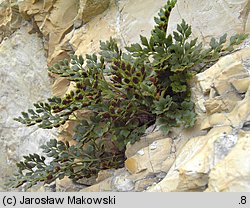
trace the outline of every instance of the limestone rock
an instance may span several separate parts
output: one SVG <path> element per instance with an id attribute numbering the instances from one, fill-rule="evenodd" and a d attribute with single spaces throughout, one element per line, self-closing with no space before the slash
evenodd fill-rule
<path id="1" fill-rule="evenodd" d="M 61 97 L 63 97 L 65 94 L 70 84 L 70 81 L 65 78 L 61 77 L 57 78 L 53 84 L 52 91 L 54 96 Z"/>
<path id="2" fill-rule="evenodd" d="M 212 192 L 250 192 L 250 132 L 240 132 L 237 143 L 230 153 L 211 170 L 209 177 L 208 187 L 205 191 Z"/>
<path id="3" fill-rule="evenodd" d="M 246 122 L 250 121 L 250 109 L 249 105 L 250 101 L 250 86 L 249 88 L 246 94 L 245 93 L 245 98 L 241 101 L 237 102 L 234 109 L 229 113 L 216 113 L 211 115 L 204 119 L 204 120 L 201 126 L 201 129 L 208 129 L 213 127 L 214 126 L 221 126 L 230 125 L 236 128 L 242 128 L 245 122 Z"/>
<path id="4" fill-rule="evenodd" d="M 213 129 L 205 136 L 196 137 L 189 140 L 187 144 L 182 148 L 181 153 L 177 157 L 174 163 L 164 179 L 156 185 L 149 188 L 148 191 L 151 192 L 158 191 L 162 192 L 181 191 L 201 191 L 205 190 L 208 180 L 209 173 L 213 167 L 227 155 L 237 142 L 237 136 L 233 134 L 232 128 L 228 127 L 218 127 Z"/>
<path id="5" fill-rule="evenodd" d="M 246 93 L 247 90 L 250 85 L 250 77 L 247 77 L 245 78 L 232 80 L 231 83 L 238 92 L 239 93 Z"/>
<path id="6" fill-rule="evenodd" d="M 21 190 L 19 191 L 34 192 L 55 192 L 56 190 L 56 186 L 55 182 L 54 182 L 50 184 L 45 184 L 41 182 L 42 183 L 39 183 L 33 186 L 27 190 Z"/>
<path id="7" fill-rule="evenodd" d="M 230 126 L 231 124 L 230 120 L 227 117 L 224 113 L 215 113 L 210 116 L 206 117 L 203 121 L 201 125 L 201 130 L 205 130 L 206 129 L 208 130 L 214 127 L 215 126 Z"/>
<path id="8" fill-rule="evenodd" d="M 151 177 L 153 178 L 147 178 L 140 180 L 135 183 L 135 190 L 138 191 L 145 191 L 146 189 L 154 184 L 158 183 L 159 181 L 159 179 L 155 177 Z"/>
<path id="9" fill-rule="evenodd" d="M 77 54 L 83 54 L 95 52 L 99 51 L 99 42 L 100 40 L 104 41 L 108 40 L 111 36 L 117 39 L 121 46 L 123 47 L 132 43 L 138 42 L 140 39 L 140 35 L 148 36 L 154 25 L 153 17 L 156 16 L 159 10 L 166 2 L 162 0 L 158 1 L 150 0 L 145 1 L 141 0 L 136 1 L 128 0 L 123 1 L 111 1 L 110 5 L 108 10 L 103 13 L 105 15 L 98 16 L 93 19 L 85 25 L 77 30 L 73 31 L 73 36 L 70 40 L 70 43 L 75 50 Z"/>
<path id="10" fill-rule="evenodd" d="M 128 143 L 126 147 L 126 151 L 125 154 L 127 158 L 131 157 L 136 154 L 139 150 L 148 146 L 155 141 L 162 139 L 166 138 L 165 137 L 162 132 L 158 130 L 158 131 L 153 132 L 142 137 L 140 140 L 133 144 Z"/>
<path id="11" fill-rule="evenodd" d="M 78 19 L 83 21 L 85 23 L 89 21 L 92 18 L 105 11 L 108 7 L 110 3 L 110 0 L 80 0 L 79 3 L 79 8 Z"/>
<path id="12" fill-rule="evenodd" d="M 168 170 L 171 166 L 175 159 L 173 154 L 171 154 L 172 139 L 170 138 L 166 138 L 159 140 L 155 141 L 148 146 L 138 151 L 137 154 L 132 157 L 128 158 L 125 162 L 125 166 L 128 170 L 129 172 L 133 174 L 141 172 L 147 170 L 149 173 L 168 172 Z"/>
<path id="13" fill-rule="evenodd" d="M 50 82 L 47 71 L 45 52 L 43 49 L 42 42 L 35 34 L 29 35 L 27 27 L 22 27 L 21 29 L 16 31 L 10 38 L 3 41 L 0 46 L 0 89 L 1 93 L 0 102 L 0 124 L 1 128 L 0 135 L 0 150 L 1 154 L 0 159 L 0 176 L 0 190 L 3 189 L 4 180 L 7 180 L 6 177 L 12 175 L 15 169 L 16 171 L 15 163 L 20 160 L 22 155 L 35 152 L 40 154 L 41 150 L 39 147 L 51 138 L 53 131 L 44 130 L 37 127 L 25 127 L 12 119 L 19 116 L 21 112 L 33 107 L 32 103 L 44 100 L 51 95 L 50 90 Z"/>
<path id="14" fill-rule="evenodd" d="M 110 37 L 115 37 L 115 26 L 116 22 L 115 18 L 116 14 L 116 11 L 114 6 L 112 6 L 109 10 L 104 13 L 108 13 L 107 14 L 98 16 L 80 28 L 73 31 L 66 37 L 69 41 L 70 44 L 77 55 L 83 54 L 82 55 L 100 51 L 99 50 L 100 44 L 100 40 L 103 41 L 109 40 Z"/>
<path id="15" fill-rule="evenodd" d="M 210 93 L 211 89 L 215 86 L 217 86 L 217 88 L 219 95 L 223 94 L 227 91 L 231 91 L 230 81 L 232 81 L 236 79 L 245 78 L 249 76 L 248 70 L 246 66 L 244 64 L 244 60 L 248 58 L 250 55 L 250 47 L 246 48 L 234 53 L 221 58 L 218 62 L 208 69 L 202 73 L 197 74 L 197 81 L 200 87 L 203 94 L 206 95 Z M 227 85 L 229 89 L 223 89 L 219 86 L 223 83 L 225 84 L 226 81 Z"/>
<path id="16" fill-rule="evenodd" d="M 208 191 L 232 191 L 249 190 L 249 185 L 244 179 L 248 180 L 249 171 L 245 171 L 245 166 L 237 172 L 238 167 L 234 166 L 236 162 L 232 162 L 232 171 L 224 166 L 229 164 L 228 158 L 236 158 L 238 166 L 243 162 L 240 155 L 238 158 L 233 152 L 239 151 L 242 146 L 240 141 L 243 137 L 248 141 L 250 136 L 243 136 L 237 132 L 245 126 L 247 131 L 247 126 L 250 120 L 250 110 L 249 106 L 250 88 L 248 81 L 249 77 L 249 64 L 250 48 L 246 47 L 230 55 L 223 57 L 214 65 L 204 72 L 197 75 L 192 90 L 195 92 L 193 97 L 195 102 L 202 99 L 198 120 L 200 123 L 200 130 L 206 130 L 210 132 L 207 135 L 191 138 L 181 150 L 175 161 L 164 179 L 156 185 L 149 187 L 148 191 L 160 191 L 164 192 L 173 191 L 204 191 L 209 183 Z M 249 145 L 244 143 L 247 150 Z M 247 157 L 243 151 L 243 157 Z M 220 173 L 224 180 L 219 177 Z M 231 153 L 234 156 L 230 157 Z M 232 179 L 232 184 L 229 180 Z M 239 144 L 239 150 L 237 147 Z"/>
<path id="17" fill-rule="evenodd" d="M 182 18 L 189 24 L 191 24 L 194 37 L 199 37 L 202 42 L 208 43 L 212 37 L 219 37 L 226 33 L 233 35 L 237 33 L 249 33 L 250 29 L 249 12 L 250 4 L 248 0 L 237 1 L 223 0 L 216 1 L 198 0 L 187 1 L 183 0 L 178 0 L 176 6 L 171 14 L 169 24 L 169 32 L 170 32 L 176 29 L 176 23 L 180 23 Z"/>
<path id="18" fill-rule="evenodd" d="M 250 100 L 250 85 L 248 89 L 248 90 L 245 95 L 245 98 L 241 101 L 239 101 L 235 107 L 227 116 L 230 121 L 232 126 L 236 128 L 242 128 L 244 124 L 245 123 L 250 121 L 250 104 L 249 106 Z"/>
<path id="19" fill-rule="evenodd" d="M 21 27 L 22 22 L 22 18 L 18 10 L 18 6 L 16 1 L 9 1 L 5 0 L 0 2 L 0 44 L 4 38 L 7 37 L 8 37 L 14 32 Z"/>
<path id="20" fill-rule="evenodd" d="M 163 179 L 166 175 L 166 173 L 162 172 L 161 172 L 157 174 L 145 175 L 145 173 L 131 174 L 124 168 L 121 168 L 121 169 L 109 171 L 105 171 L 100 175 L 104 174 L 106 178 L 107 175 L 111 176 L 93 185 L 86 188 L 81 189 L 80 192 L 123 192 L 134 191 L 132 192 L 144 191 L 149 187 L 157 183 Z"/>
<path id="21" fill-rule="evenodd" d="M 80 190 L 80 192 L 110 192 L 115 190 L 113 190 L 112 181 L 112 177 L 109 178 L 96 184 L 86 188 Z"/>
<path id="22" fill-rule="evenodd" d="M 109 169 L 107 170 L 102 170 L 98 172 L 98 177 L 97 175 L 96 182 L 98 183 L 105 180 L 106 179 L 113 176 L 115 172 L 115 170 L 113 169 Z"/>
<path id="23" fill-rule="evenodd" d="M 117 23 L 120 24 L 116 26 L 117 30 L 116 30 L 119 36 L 123 42 L 123 44 L 129 44 L 138 42 L 140 39 L 139 35 L 147 36 L 148 37 L 155 24 L 154 19 L 154 18 L 157 14 L 160 8 L 162 8 L 166 3 L 166 1 L 160 0 L 156 1 L 152 0 L 143 1 L 145 0 L 139 0 L 135 1 L 131 0 L 126 0 L 128 1 L 120 1 L 122 2 L 118 5 L 119 9 L 119 12 L 117 18 Z"/>
<path id="24" fill-rule="evenodd" d="M 113 185 L 115 189 L 116 190 L 120 192 L 125 192 L 132 191 L 134 188 L 134 184 L 133 180 L 128 177 L 129 175 L 130 174 L 125 172 L 125 174 L 116 176 L 113 179 Z"/>
<path id="25" fill-rule="evenodd" d="M 79 191 L 86 192 L 91 192 L 116 191 L 122 191 L 122 192 L 126 191 L 130 191 L 134 189 L 134 183 L 132 179 L 130 178 L 129 177 L 130 174 L 123 168 L 121 169 L 116 170 L 112 173 L 112 176 L 96 184 L 89 187 L 85 188 Z"/>
<path id="26" fill-rule="evenodd" d="M 74 26 L 78 28 L 82 26 L 82 22 L 86 23 L 92 18 L 106 10 L 108 8 L 110 0 L 101 1 L 99 0 L 61 0 L 37 1 L 29 0 L 27 1 L 21 1 L 19 4 L 20 11 L 23 16 L 27 19 L 31 19 L 34 23 L 34 27 L 37 27 L 37 30 L 42 33 L 42 34 L 48 42 L 48 60 L 50 64 L 58 60 L 57 55 L 61 58 L 66 57 L 67 49 L 63 50 L 62 48 L 58 47 L 66 35 L 71 32 Z M 64 46 L 68 43 L 64 42 Z"/>
<path id="27" fill-rule="evenodd" d="M 210 129 L 215 126 L 231 125 L 237 128 L 242 128 L 243 124 L 248 121 L 249 113 L 249 109 L 247 104 L 249 101 L 249 96 L 247 90 L 249 87 L 249 67 L 246 63 L 250 56 L 250 47 L 246 47 L 230 55 L 228 55 L 222 58 L 214 65 L 205 71 L 201 73 L 196 76 L 197 79 L 198 89 L 200 89 L 199 93 L 195 92 L 194 100 L 198 100 L 202 95 L 204 100 L 203 102 L 206 110 L 206 114 L 199 113 L 203 116 L 203 122 L 202 120 L 200 130 Z"/>
<path id="28" fill-rule="evenodd" d="M 223 101 L 221 97 L 217 96 L 219 97 L 211 98 L 213 99 L 208 99 L 205 103 L 206 112 L 209 114 L 218 113 L 223 112 L 221 111 L 226 111 L 228 110 L 227 107 Z"/>
<path id="29" fill-rule="evenodd" d="M 77 180 L 76 183 L 77 184 L 81 185 L 83 187 L 87 186 L 88 187 L 94 185 L 92 184 L 96 184 L 96 175 L 92 175 L 92 176 L 88 178 L 84 177 Z"/>
<path id="30" fill-rule="evenodd" d="M 11 10 L 11 6 L 9 2 L 5 1 L 1 1 L 0 4 L 1 7 L 0 8 L 1 13 L 0 18 L 1 22 L 0 26 L 2 26 L 7 25 L 11 18 L 12 13 Z"/>
<path id="31" fill-rule="evenodd" d="M 67 177 L 65 177 L 62 179 L 61 180 L 57 179 L 55 183 L 56 185 L 56 192 L 75 192 L 80 190 L 84 188 L 86 186 L 79 184 L 73 183 L 72 180 Z"/>

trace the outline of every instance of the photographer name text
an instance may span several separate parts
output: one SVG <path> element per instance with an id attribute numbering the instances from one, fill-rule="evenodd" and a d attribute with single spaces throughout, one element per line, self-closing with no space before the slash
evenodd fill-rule
<path id="1" fill-rule="evenodd" d="M 48 197 L 50 196 L 43 197 L 27 197 L 23 196 L 20 198 L 14 197 L 16 196 L 11 197 L 7 197 L 5 196 L 2 201 L 4 206 L 11 205 L 15 206 L 16 205 L 51 205 L 62 204 L 75 205 L 79 204 L 82 205 L 86 204 L 90 205 L 112 205 L 116 204 L 116 201 L 115 196 L 99 197 L 91 197 L 77 196 L 57 197 Z"/>

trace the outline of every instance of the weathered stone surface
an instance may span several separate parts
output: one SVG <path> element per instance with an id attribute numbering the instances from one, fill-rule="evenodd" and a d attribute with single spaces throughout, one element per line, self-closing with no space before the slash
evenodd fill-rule
<path id="1" fill-rule="evenodd" d="M 206 136 L 196 137 L 191 139 L 183 148 L 165 178 L 155 186 L 150 187 L 148 191 L 160 191 L 164 192 L 177 191 L 204 191 L 208 181 L 208 176 L 210 171 L 219 161 L 223 159 L 234 146 L 237 141 L 237 136 L 234 135 L 231 127 L 218 127 L 211 130 Z"/>
<path id="2" fill-rule="evenodd" d="M 55 1 L 43 1 L 45 2 L 39 1 L 24 1 L 20 3 L 20 10 L 23 15 L 30 19 L 33 19 L 34 23 L 38 26 L 39 30 L 48 41 L 48 60 L 51 61 L 50 58 L 54 52 L 56 44 L 57 46 L 65 35 L 70 31 L 73 24 L 74 20 L 78 13 L 78 0 L 66 1 L 68 0 L 59 0 Z"/>
<path id="3" fill-rule="evenodd" d="M 159 1 L 148 0 L 146 1 L 140 0 L 136 1 L 126 0 L 124 1 L 112 1 L 108 10 L 102 16 L 98 16 L 90 21 L 90 22 L 77 30 L 75 30 L 73 36 L 70 40 L 71 44 L 76 51 L 76 54 L 84 54 L 99 51 L 99 42 L 100 40 L 104 41 L 109 39 L 111 36 L 117 38 L 121 46 L 123 47 L 126 45 L 133 43 L 138 42 L 140 38 L 139 36 L 140 34 L 148 36 L 153 27 L 154 23 L 153 17 L 157 14 L 158 10 L 167 2 L 161 0 Z"/>
<path id="4" fill-rule="evenodd" d="M 202 123 L 200 128 L 202 129 L 200 130 L 206 130 L 206 129 L 208 130 L 215 126 L 230 126 L 231 124 L 230 120 L 227 117 L 224 113 L 215 113 L 205 118 Z"/>
<path id="5" fill-rule="evenodd" d="M 238 140 L 241 147 L 240 142 L 241 134 L 238 134 L 238 131 L 249 123 L 250 117 L 249 101 L 250 93 L 250 88 L 248 83 L 249 73 L 249 64 L 250 48 L 246 47 L 235 53 L 222 58 L 213 66 L 204 72 L 197 75 L 197 84 L 193 84 L 194 98 L 195 101 L 202 99 L 198 120 L 200 123 L 200 130 L 210 130 L 207 135 L 193 138 L 182 148 L 174 163 L 163 180 L 156 185 L 149 188 L 148 191 L 204 191 L 208 185 L 210 177 L 212 177 L 211 184 L 206 191 L 233 191 L 248 190 L 249 185 L 244 179 L 248 180 L 249 171 L 245 171 L 245 165 L 237 174 L 237 169 L 232 161 L 232 170 L 225 168 L 225 164 L 229 164 L 228 158 L 231 153 L 237 150 Z M 227 175 L 231 175 L 232 184 L 228 178 Z M 220 174 L 226 179 L 223 180 L 219 177 Z M 249 145 L 244 143 L 247 150 Z M 241 159 L 235 160 L 240 164 L 239 160 L 244 161 Z M 237 158 L 236 152 L 233 157 Z M 249 142 L 248 135 L 246 141 Z M 223 163 L 223 166 L 218 165 Z M 237 81 L 242 80 L 243 82 Z"/>
<path id="6" fill-rule="evenodd" d="M 79 2 L 79 6 L 78 19 L 84 22 L 85 23 L 89 21 L 92 18 L 103 12 L 108 8 L 110 1 L 111 0 L 80 0 Z"/>
<path id="7" fill-rule="evenodd" d="M 239 93 L 245 93 L 250 85 L 250 77 L 247 77 L 245 78 L 232 80 L 231 83 L 238 92 Z"/>
<path id="8" fill-rule="evenodd" d="M 40 182 L 42 183 L 39 183 L 33 186 L 27 190 L 25 191 L 28 192 L 55 192 L 56 190 L 56 186 L 55 182 L 54 182 L 50 184 L 45 184 L 44 186 L 44 183 Z M 21 190 L 24 191 L 26 190 Z"/>
<path id="9" fill-rule="evenodd" d="M 166 138 L 159 140 L 155 141 L 148 146 L 138 151 L 137 154 L 132 157 L 128 158 L 125 162 L 125 166 L 128 170 L 129 172 L 133 174 L 138 173 L 144 171 L 146 171 L 150 173 L 167 172 L 172 165 L 172 162 L 173 164 L 175 158 L 173 154 L 171 154 L 172 139 L 170 138 Z"/>
<path id="10" fill-rule="evenodd" d="M 203 104 L 206 110 L 206 114 L 200 112 L 199 115 L 203 116 L 203 120 L 200 127 L 201 130 L 210 129 L 215 126 L 231 125 L 237 128 L 242 128 L 243 124 L 248 121 L 249 113 L 249 109 L 246 103 L 249 103 L 248 93 L 246 92 L 249 87 L 249 65 L 245 64 L 250 56 L 250 47 L 246 47 L 237 52 L 226 56 L 222 58 L 214 65 L 202 73 L 201 73 L 196 76 L 198 85 L 199 92 L 194 92 L 194 100 L 198 100 L 199 98 L 203 96 Z M 244 93 L 246 93 L 243 97 L 242 94 Z"/>
<path id="11" fill-rule="evenodd" d="M 234 127 L 237 128 L 242 128 L 245 122 L 246 122 L 250 121 L 250 105 L 249 107 L 250 99 L 250 88 L 249 86 L 247 93 L 245 94 L 245 98 L 241 101 L 237 102 L 234 108 L 231 112 L 227 113 L 216 113 L 211 115 L 204 119 L 204 120 L 201 126 L 201 129 L 207 129 L 211 128 L 215 126 L 225 126 L 229 125 Z"/>
<path id="12" fill-rule="evenodd" d="M 230 121 L 232 126 L 236 128 L 242 128 L 244 123 L 250 121 L 250 104 L 249 106 L 250 100 L 250 85 L 248 89 L 248 90 L 245 95 L 245 97 L 242 101 L 238 102 L 234 109 L 230 112 L 227 116 Z"/>
<path id="13" fill-rule="evenodd" d="M 115 172 L 115 170 L 113 169 L 109 169 L 107 170 L 102 170 L 98 172 L 98 177 L 97 175 L 96 182 L 98 183 L 105 180 L 106 179 L 113 176 Z"/>
<path id="14" fill-rule="evenodd" d="M 96 184 L 86 188 L 80 190 L 80 192 L 109 192 L 113 191 L 112 181 L 112 177 L 109 178 Z"/>
<path id="15" fill-rule="evenodd" d="M 230 91 L 232 92 L 228 92 L 224 94 L 222 95 L 224 96 L 221 96 L 224 103 L 225 103 L 226 109 L 225 108 L 224 112 L 230 112 L 234 109 L 238 102 L 240 102 L 242 100 L 242 96 L 238 93 L 234 91 Z"/>
<path id="16" fill-rule="evenodd" d="M 116 190 L 120 192 L 125 192 L 132 191 L 134 188 L 134 183 L 132 179 L 127 176 L 131 175 L 127 172 L 124 173 L 126 174 L 119 174 L 119 175 L 114 177 L 113 180 L 113 185 L 115 189 Z"/>
<path id="17" fill-rule="evenodd" d="M 147 178 L 140 180 L 135 183 L 135 190 L 138 191 L 145 191 L 146 189 L 154 184 L 158 183 L 159 181 L 160 180 L 156 177 L 152 177 L 154 178 Z"/>
<path id="18" fill-rule="evenodd" d="M 155 24 L 154 20 L 154 16 L 156 16 L 160 8 L 166 4 L 166 1 L 160 0 L 156 1 L 152 0 L 143 1 L 145 0 L 139 0 L 135 1 L 131 0 L 126 0 L 128 1 L 121 1 L 121 2 L 118 6 L 120 10 L 120 12 L 117 20 L 118 24 L 116 28 L 120 30 L 117 31 L 119 35 L 124 42 L 124 44 L 129 44 L 138 42 L 140 39 L 139 35 L 147 36 L 148 37 Z"/>
<path id="19" fill-rule="evenodd" d="M 242 99 L 241 95 L 236 92 L 230 91 L 232 92 L 227 92 L 221 96 L 217 96 L 209 99 L 204 102 L 206 109 L 207 114 L 210 115 L 214 113 L 229 112 L 230 112 L 234 109 L 237 104 L 237 102 L 241 101 Z"/>
<path id="20" fill-rule="evenodd" d="M 75 192 L 80 190 L 84 188 L 86 186 L 79 184 L 73 183 L 72 180 L 67 177 L 65 177 L 61 180 L 57 179 L 55 183 L 56 185 L 56 192 Z"/>
<path id="21" fill-rule="evenodd" d="M 39 30 L 48 42 L 48 60 L 50 64 L 58 60 L 58 56 L 61 58 L 66 57 L 67 50 L 58 47 L 64 38 L 74 27 L 79 28 L 82 24 L 88 22 L 92 18 L 106 10 L 108 8 L 110 0 L 101 1 L 99 0 L 61 0 L 37 1 L 30 0 L 26 1 L 21 1 L 19 4 L 20 11 L 23 16 L 27 19 L 32 19 L 34 26 L 34 31 Z M 65 46 L 65 42 L 63 45 Z"/>
<path id="22" fill-rule="evenodd" d="M 54 96 L 61 97 L 63 97 L 65 94 L 70 84 L 70 81 L 65 78 L 61 77 L 57 78 L 53 84 L 52 91 Z"/>
<path id="23" fill-rule="evenodd" d="M 20 28 L 22 22 L 22 18 L 20 14 L 19 14 L 17 2 L 15 1 L 1 1 L 0 4 L 0 43 L 2 42 L 3 38 L 8 37 L 15 31 Z"/>
<path id="24" fill-rule="evenodd" d="M 209 94 L 210 90 L 215 86 L 217 86 L 218 93 L 223 94 L 227 91 L 230 91 L 230 81 L 241 78 L 245 78 L 249 76 L 248 68 L 244 66 L 244 60 L 245 60 L 249 57 L 250 51 L 250 47 L 246 48 L 232 54 L 221 58 L 218 62 L 208 69 L 202 73 L 197 74 L 197 81 L 200 87 L 203 94 Z M 218 87 L 218 86 L 227 81 L 229 89 L 223 89 Z"/>
<path id="25" fill-rule="evenodd" d="M 250 66 L 249 40 L 242 46 L 240 51 L 224 57 L 206 71 L 197 75 L 192 83 L 193 100 L 196 104 L 196 111 L 198 115 L 196 124 L 192 129 L 174 128 L 168 136 L 173 139 L 166 138 L 158 131 L 149 134 L 133 145 L 128 143 L 126 153 L 127 158 L 126 165 L 127 169 L 104 171 L 100 172 L 95 185 L 82 189 L 82 191 L 145 191 L 148 187 L 148 191 L 204 191 L 208 185 L 207 191 L 248 191 L 250 186 L 248 182 L 249 178 L 248 154 L 249 150 L 249 133 L 237 133 L 242 129 L 249 132 L 250 114 L 250 84 L 249 80 Z M 75 52 L 82 55 L 99 51 L 99 41 L 108 40 L 110 36 L 115 37 L 122 48 L 127 45 L 139 41 L 139 34 L 148 36 L 154 24 L 153 18 L 166 1 L 140 0 L 136 1 L 128 0 L 117 1 L 83 0 L 56 0 L 40 1 L 28 0 L 18 1 L 20 12 L 24 18 L 33 22 L 33 29 L 20 30 L 9 40 L 4 41 L 0 47 L 0 57 L 1 91 L 3 95 L 0 99 L 1 132 L 0 149 L 3 153 L 0 157 L 1 174 L 0 183 L 0 190 L 3 190 L 2 182 L 5 176 L 11 175 L 13 168 L 12 164 L 31 149 L 37 152 L 43 138 L 49 138 L 49 133 L 35 128 L 22 128 L 12 121 L 12 117 L 17 116 L 16 112 L 26 109 L 34 102 L 41 100 L 49 94 L 49 83 L 42 68 L 46 68 L 43 47 L 48 51 L 48 59 L 49 65 L 63 58 L 68 58 L 68 52 Z M 212 36 L 218 37 L 226 32 L 232 35 L 238 32 L 250 32 L 249 16 L 250 4 L 248 0 L 236 1 L 223 0 L 215 1 L 194 0 L 190 1 L 179 0 L 170 17 L 170 27 L 169 32 L 176 28 L 176 24 L 183 18 L 192 25 L 194 35 L 206 44 Z M 0 42 L 2 37 L 7 37 L 20 26 L 21 19 L 16 4 L 6 4 L 7 1 L 0 1 L 0 18 Z M 74 88 L 74 84 L 63 78 L 58 78 L 53 85 L 53 94 L 61 97 Z M 56 181 L 56 191 L 77 191 L 83 187 L 78 186 L 66 177 L 63 181 Z M 75 122 L 69 121 L 61 128 L 62 133 L 59 139 L 75 144 L 72 138 Z M 37 44 L 38 40 L 36 35 L 29 36 L 28 33 L 38 32 L 45 45 Z M 84 117 L 88 116 L 88 112 L 76 112 L 77 116 Z M 37 186 L 32 191 L 46 191 L 46 188 Z M 44 92 L 36 91 L 38 86 Z"/>
<path id="26" fill-rule="evenodd" d="M 10 8 L 11 6 L 9 2 L 5 1 L 1 1 L 0 4 L 1 7 L 0 8 L 1 13 L 0 18 L 1 22 L 0 20 L 1 24 L 0 25 L 2 26 L 7 25 L 11 18 L 12 13 L 11 12 L 11 8 Z"/>
<path id="27" fill-rule="evenodd" d="M 105 172 L 104 170 L 104 175 L 106 176 L 110 175 L 110 177 L 100 181 L 100 182 L 89 187 L 85 188 L 82 189 L 81 192 L 114 192 L 143 191 L 147 189 L 147 188 L 160 181 L 166 176 L 166 173 L 162 172 L 161 172 L 157 174 L 146 175 L 145 173 L 131 174 L 124 168 L 123 168 L 116 170 L 108 171 L 108 175 L 106 170 Z"/>
<path id="28" fill-rule="evenodd" d="M 79 191 L 86 192 L 93 192 L 112 191 L 122 191 L 122 192 L 126 191 L 130 191 L 134 189 L 134 183 L 132 179 L 127 176 L 131 175 L 123 168 L 124 169 L 119 169 L 113 172 L 112 176 L 102 181 L 101 182 L 81 190 Z"/>
<path id="29" fill-rule="evenodd" d="M 220 96 L 217 97 L 209 99 L 205 102 L 205 105 L 206 111 L 208 114 L 219 113 L 223 111 L 227 111 L 228 110 L 227 107 Z"/>
<path id="30" fill-rule="evenodd" d="M 110 5 L 110 9 L 103 14 L 105 15 L 100 15 L 96 17 L 86 24 L 84 25 L 80 28 L 73 31 L 65 37 L 69 42 L 77 55 L 81 54 L 83 55 L 87 53 L 91 53 L 99 51 L 100 41 L 100 40 L 104 41 L 109 39 L 112 35 L 113 38 L 115 36 L 116 14 L 117 13 L 116 8 L 114 2 Z"/>
<path id="31" fill-rule="evenodd" d="M 250 29 L 249 12 L 250 4 L 248 0 L 237 1 L 225 0 L 214 1 L 200 0 L 184 1 L 186 0 L 178 0 L 176 6 L 171 14 L 169 24 L 169 32 L 176 29 L 176 23 L 180 23 L 183 18 L 189 24 L 191 24 L 194 37 L 198 37 L 204 42 L 209 42 L 212 37 L 219 37 L 225 33 L 232 35 L 244 32 L 249 33 Z"/>
<path id="32" fill-rule="evenodd" d="M 209 177 L 208 187 L 205 191 L 212 192 L 250 192 L 250 132 L 241 132 L 238 137 L 237 143 L 230 153 L 211 170 Z"/>
<path id="33" fill-rule="evenodd" d="M 51 136 L 52 131 L 38 129 L 38 127 L 31 127 L 27 128 L 13 120 L 14 117 L 18 117 L 22 111 L 26 111 L 28 108 L 32 108 L 32 103 L 39 101 L 41 101 L 50 96 L 50 83 L 47 72 L 45 52 L 43 49 L 42 41 L 35 35 L 28 34 L 28 30 L 26 26 L 15 32 L 10 38 L 3 41 L 0 46 L 0 119 L 0 150 L 1 154 L 0 159 L 0 176 L 0 190 L 3 190 L 4 181 L 6 177 L 12 175 L 15 168 L 15 163 L 20 160 L 22 155 L 34 152 L 38 153 L 42 150 L 38 147 L 52 137 Z"/>
<path id="34" fill-rule="evenodd" d="M 133 144 L 128 143 L 126 147 L 126 151 L 125 154 L 127 158 L 131 157 L 136 154 L 139 150 L 148 146 L 155 141 L 165 138 L 165 137 L 162 132 L 158 130 L 158 131 L 153 132 L 147 135 L 142 137 L 140 140 Z"/>

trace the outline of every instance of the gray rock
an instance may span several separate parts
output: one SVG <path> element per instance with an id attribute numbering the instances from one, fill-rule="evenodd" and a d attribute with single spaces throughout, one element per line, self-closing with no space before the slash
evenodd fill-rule
<path id="1" fill-rule="evenodd" d="M 43 48 L 42 42 L 35 34 L 31 35 L 28 32 L 27 26 L 23 26 L 21 29 L 16 31 L 13 35 L 2 42 L 0 46 L 0 154 L 0 176 L 0 191 L 4 189 L 4 183 L 16 168 L 15 163 L 21 159 L 21 156 L 30 153 L 41 153 L 39 146 L 45 143 L 51 136 L 51 131 L 39 129 L 36 127 L 25 127 L 12 119 L 18 117 L 22 111 L 26 111 L 28 108 L 32 108 L 32 104 L 38 101 L 42 101 L 46 98 L 50 96 L 50 84 L 47 71 L 45 52 Z"/>
<path id="2" fill-rule="evenodd" d="M 237 136 L 236 134 L 231 134 L 227 135 L 225 132 L 222 136 L 217 139 L 214 143 L 214 162 L 216 163 L 221 160 L 222 160 L 227 156 L 230 151 L 235 145 L 237 142 L 238 137 Z"/>

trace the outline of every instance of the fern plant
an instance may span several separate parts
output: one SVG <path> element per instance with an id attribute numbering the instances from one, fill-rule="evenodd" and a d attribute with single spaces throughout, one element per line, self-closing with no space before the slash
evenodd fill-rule
<path id="1" fill-rule="evenodd" d="M 105 42 L 100 42 L 100 53 L 88 55 L 86 57 L 73 55 L 70 60 L 61 60 L 48 70 L 75 83 L 75 89 L 62 98 L 56 97 L 49 98 L 47 102 L 34 104 L 34 109 L 30 109 L 15 120 L 27 126 L 37 125 L 41 128 L 48 129 L 59 127 L 69 120 L 75 120 L 77 125 L 73 139 L 78 143 L 74 145 L 53 139 L 41 147 L 50 160 L 46 161 L 46 157 L 35 154 L 24 156 L 24 160 L 17 164 L 18 172 L 10 181 L 9 186 L 18 187 L 24 184 L 24 188 L 29 188 L 39 182 L 50 183 L 56 179 L 67 176 L 76 181 L 84 177 L 93 176 L 103 169 L 123 167 L 125 147 L 128 142 L 133 143 L 139 140 L 149 126 L 155 123 L 160 126 L 161 130 L 166 134 L 174 127 L 179 126 L 192 127 L 195 122 L 196 115 L 194 111 L 194 103 L 190 100 L 191 94 L 189 83 L 193 76 L 207 64 L 215 61 L 227 51 L 232 51 L 234 45 L 240 44 L 246 37 L 246 35 L 234 35 L 226 46 L 226 34 L 218 40 L 211 38 L 210 47 L 204 49 L 197 39 L 191 39 L 191 26 L 184 21 L 177 25 L 177 30 L 170 35 L 166 34 L 169 16 L 176 2 L 175 0 L 169 0 L 166 5 L 155 18 L 156 25 L 153 29 L 149 38 L 140 35 L 141 43 L 136 43 L 126 47 L 126 51 L 121 50 L 113 38 Z M 92 112 L 90 117 L 78 119 L 75 112 L 80 110 L 88 110 Z"/>

